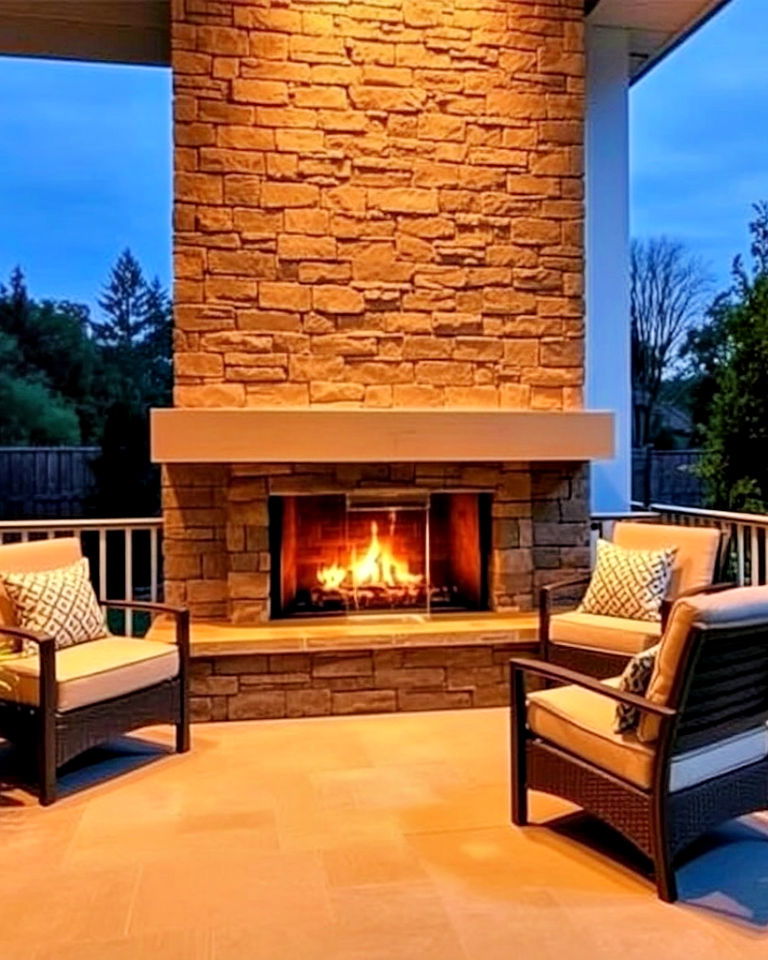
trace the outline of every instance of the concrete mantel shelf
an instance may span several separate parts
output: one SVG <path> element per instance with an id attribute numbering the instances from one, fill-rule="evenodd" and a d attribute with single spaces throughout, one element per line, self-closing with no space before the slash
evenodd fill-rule
<path id="1" fill-rule="evenodd" d="M 309 463 L 533 461 L 581 461 L 610 458 L 614 455 L 614 420 L 612 412 L 579 410 L 558 412 L 491 409 L 361 409 L 308 407 L 304 408 L 170 408 L 151 411 L 152 460 L 159 463 Z"/>

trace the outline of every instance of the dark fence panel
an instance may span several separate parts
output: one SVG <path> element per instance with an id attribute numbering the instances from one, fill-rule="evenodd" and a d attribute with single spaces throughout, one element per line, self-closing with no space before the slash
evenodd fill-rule
<path id="1" fill-rule="evenodd" d="M 651 502 L 693 507 L 704 507 L 703 485 L 697 470 L 703 453 L 698 450 L 684 450 L 664 451 L 648 448 L 633 450 L 632 499 L 647 504 Z"/>
<path id="2" fill-rule="evenodd" d="M 93 491 L 95 482 L 90 464 L 100 451 L 95 447 L 0 447 L 0 518 L 7 520 L 20 519 L 75 518 L 84 516 L 86 500 Z"/>

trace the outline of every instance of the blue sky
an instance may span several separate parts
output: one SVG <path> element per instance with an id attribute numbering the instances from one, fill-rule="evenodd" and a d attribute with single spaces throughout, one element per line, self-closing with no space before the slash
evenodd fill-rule
<path id="1" fill-rule="evenodd" d="M 2 58 L 0 70 L 0 280 L 18 263 L 25 270 L 32 294 L 93 303 L 115 257 L 128 244 L 150 274 L 170 284 L 170 207 L 171 203 L 170 76 L 166 70 Z M 747 225 L 753 201 L 768 199 L 768 61 L 768 1 L 732 0 L 730 7 L 632 89 L 632 230 L 638 237 L 663 233 L 683 240 L 708 263 L 721 285 L 727 283 L 732 256 L 748 247 Z"/>
<path id="2" fill-rule="evenodd" d="M 26 274 L 32 296 L 60 298 L 93 304 L 114 260 L 124 247 L 130 246 L 150 276 L 158 275 L 167 286 L 170 279 L 171 181 L 170 110 L 170 70 L 4 58 L 0 60 L 0 281 L 19 263 Z"/>
<path id="3" fill-rule="evenodd" d="M 733 0 L 727 8 L 633 87 L 631 99 L 632 229 L 637 237 L 664 233 L 684 241 L 711 265 L 713 274 L 722 285 L 727 283 L 734 254 L 749 251 L 748 225 L 754 202 L 768 199 L 768 2 L 764 0 Z"/>

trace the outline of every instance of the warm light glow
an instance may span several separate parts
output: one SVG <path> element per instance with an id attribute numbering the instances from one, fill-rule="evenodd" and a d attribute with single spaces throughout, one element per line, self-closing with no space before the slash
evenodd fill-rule
<path id="1" fill-rule="evenodd" d="M 405 593 L 415 595 L 424 582 L 423 575 L 410 572 L 408 559 L 395 557 L 391 543 L 387 540 L 380 538 L 378 523 L 372 520 L 370 528 L 370 538 L 364 555 L 358 560 L 357 552 L 353 547 L 347 566 L 341 566 L 337 562 L 317 569 L 317 580 L 325 591 L 355 592 L 362 588 L 376 588 L 384 593 L 391 592 L 401 597 Z"/>

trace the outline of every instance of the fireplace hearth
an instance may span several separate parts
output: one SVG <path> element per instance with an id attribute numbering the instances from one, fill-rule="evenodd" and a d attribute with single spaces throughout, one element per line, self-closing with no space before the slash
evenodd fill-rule
<path id="1" fill-rule="evenodd" d="M 269 499 L 271 612 L 273 618 L 392 612 L 452 612 L 488 610 L 488 568 L 490 552 L 490 495 L 476 491 L 442 492 L 388 489 L 380 491 L 356 491 L 343 494 L 274 496 Z"/>

